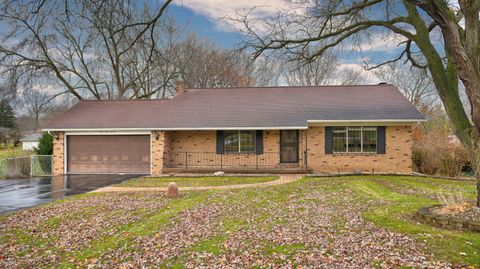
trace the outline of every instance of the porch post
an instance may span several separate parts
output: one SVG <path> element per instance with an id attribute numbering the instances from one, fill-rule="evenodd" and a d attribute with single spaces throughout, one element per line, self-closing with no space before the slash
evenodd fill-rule
<path id="1" fill-rule="evenodd" d="M 160 175 L 162 174 L 168 160 L 167 153 L 167 149 L 168 145 L 165 131 L 152 131 L 151 134 L 151 175 Z"/>
<path id="2" fill-rule="evenodd" d="M 307 162 L 308 154 L 308 126 L 306 130 L 305 128 L 305 142 L 304 159 L 305 169 L 309 168 L 308 167 L 308 160 Z"/>

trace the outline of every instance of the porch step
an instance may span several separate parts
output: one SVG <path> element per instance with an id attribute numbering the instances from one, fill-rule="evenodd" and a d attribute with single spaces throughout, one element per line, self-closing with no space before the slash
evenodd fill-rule
<path id="1" fill-rule="evenodd" d="M 213 173 L 218 171 L 222 171 L 226 173 L 234 173 L 253 174 L 266 173 L 279 174 L 277 173 L 286 174 L 307 174 L 312 173 L 312 169 L 304 169 L 296 167 L 286 168 L 288 167 L 282 168 L 261 168 L 257 169 L 245 168 L 222 168 L 224 169 L 216 168 L 196 168 L 192 167 L 187 169 L 183 168 L 163 168 L 163 172 L 167 174 L 172 173 Z"/>

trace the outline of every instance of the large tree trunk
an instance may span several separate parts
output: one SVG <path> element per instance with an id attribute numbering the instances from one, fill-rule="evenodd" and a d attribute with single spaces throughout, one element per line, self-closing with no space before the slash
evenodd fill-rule
<path id="1" fill-rule="evenodd" d="M 471 163 L 473 170 L 474 168 L 476 179 L 476 192 L 477 190 L 476 205 L 478 207 L 480 207 L 480 146 L 477 142 L 473 148 L 472 146 Z"/>
<path id="2" fill-rule="evenodd" d="M 480 110 L 480 75 L 478 71 L 480 67 L 480 39 L 479 35 L 480 23 L 478 16 L 480 9 L 480 0 L 463 0 L 459 2 L 464 21 L 464 27 L 459 27 L 458 18 L 453 10 L 449 8 L 447 1 L 429 1 L 407 0 L 411 3 L 421 8 L 433 18 L 442 31 L 446 52 L 448 59 L 446 71 L 448 79 L 441 81 L 441 72 L 437 72 L 438 65 L 442 66 L 437 59 L 430 57 L 433 53 L 430 43 L 426 44 L 419 39 L 417 43 L 428 60 L 430 70 L 439 94 L 456 135 L 469 151 L 473 168 L 476 174 L 477 184 L 477 204 L 480 208 Z M 470 102 L 471 118 L 466 117 L 463 106 L 453 103 L 452 99 L 459 103 L 458 84 L 458 78 L 462 81 L 467 95 Z M 450 83 L 450 87 L 444 89 L 444 83 Z M 423 37 L 428 39 L 429 35 L 423 33 Z M 417 11 L 410 9 L 410 13 Z M 417 31 L 423 29 L 416 27 Z"/>
<path id="3" fill-rule="evenodd" d="M 477 188 L 477 193 L 476 206 L 479 207 L 480 207 L 480 173 L 476 172 L 477 187 L 476 190 Z"/>

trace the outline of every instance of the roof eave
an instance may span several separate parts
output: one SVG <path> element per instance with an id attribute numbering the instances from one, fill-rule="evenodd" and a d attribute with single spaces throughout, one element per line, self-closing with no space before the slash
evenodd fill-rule
<path id="1" fill-rule="evenodd" d="M 350 124 L 357 125 L 361 124 L 376 125 L 396 125 L 400 124 L 405 125 L 414 125 L 420 122 L 424 122 L 427 120 L 425 119 L 372 119 L 368 120 L 307 120 L 308 125 L 346 125 Z"/>
<path id="2" fill-rule="evenodd" d="M 281 129 L 285 130 L 292 129 L 307 129 L 309 126 L 281 126 L 279 127 L 200 127 L 194 128 L 196 127 L 174 128 L 159 128 L 155 127 L 149 128 L 53 128 L 43 129 L 43 131 L 48 132 L 62 131 L 69 132 L 101 132 L 124 131 L 133 131 L 131 132 L 140 131 L 184 131 L 207 130 L 277 130 Z"/>

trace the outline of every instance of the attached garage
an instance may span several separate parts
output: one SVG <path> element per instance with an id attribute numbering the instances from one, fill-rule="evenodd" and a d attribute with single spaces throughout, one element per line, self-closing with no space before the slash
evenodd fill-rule
<path id="1" fill-rule="evenodd" d="M 66 137 L 67 155 L 67 173 L 72 174 L 87 174 L 110 173 L 127 173 L 150 174 L 150 135 L 69 135 Z"/>

